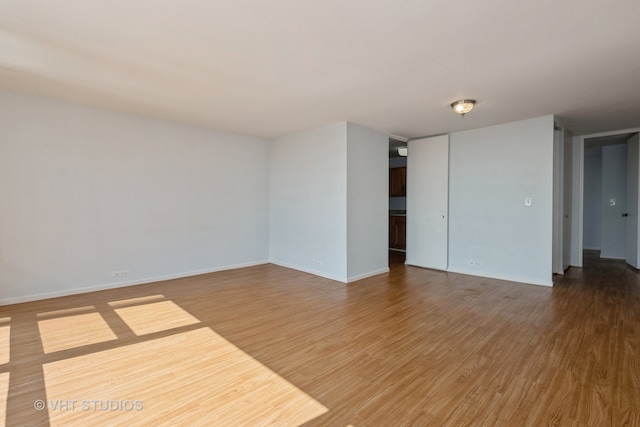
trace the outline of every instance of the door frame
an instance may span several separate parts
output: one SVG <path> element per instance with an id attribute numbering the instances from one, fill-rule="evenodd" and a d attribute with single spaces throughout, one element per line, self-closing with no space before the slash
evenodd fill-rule
<path id="1" fill-rule="evenodd" d="M 578 267 L 583 267 L 583 229 L 584 189 L 584 150 L 585 139 L 619 135 L 629 133 L 640 133 L 640 127 L 591 134 L 579 135 L 573 137 L 573 177 L 572 200 L 572 215 L 571 266 Z"/>

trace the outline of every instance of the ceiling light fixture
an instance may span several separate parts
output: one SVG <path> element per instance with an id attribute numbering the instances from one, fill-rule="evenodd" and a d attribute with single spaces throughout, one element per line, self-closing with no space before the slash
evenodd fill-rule
<path id="1" fill-rule="evenodd" d="M 467 99 L 468 100 L 460 100 L 452 103 L 451 106 L 455 113 L 459 114 L 463 116 L 468 113 L 474 108 L 476 101 Z"/>
<path id="2" fill-rule="evenodd" d="M 406 157 L 408 152 L 408 151 L 407 147 L 399 147 L 397 151 L 399 156 L 404 157 Z"/>

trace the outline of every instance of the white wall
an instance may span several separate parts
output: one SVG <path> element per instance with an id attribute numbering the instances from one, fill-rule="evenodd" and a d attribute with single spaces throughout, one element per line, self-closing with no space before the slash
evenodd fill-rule
<path id="1" fill-rule="evenodd" d="M 627 143 L 602 147 L 602 194 L 601 207 L 602 211 L 601 246 L 601 258 L 625 259 L 626 249 L 626 220 L 622 215 L 626 210 L 627 153 Z M 616 199 L 615 205 L 611 207 L 610 200 Z"/>
<path id="2" fill-rule="evenodd" d="M 270 153 L 270 258 L 273 263 L 341 281 L 347 281 L 347 122 L 343 122 L 277 139 L 272 142 Z"/>
<path id="3" fill-rule="evenodd" d="M 601 208 L 602 198 L 602 147 L 584 148 L 584 198 L 583 207 L 584 211 L 583 216 L 583 241 L 584 249 L 597 250 L 601 250 L 601 230 L 602 212 Z"/>
<path id="4" fill-rule="evenodd" d="M 388 163 L 388 136 L 352 123 L 347 123 L 347 264 L 348 282 L 388 271 Z"/>
<path id="5" fill-rule="evenodd" d="M 387 270 L 388 139 L 384 135 L 344 122 L 268 142 L 264 140 L 207 129 L 69 104 L 0 90 L 0 304 L 139 283 L 270 261 L 341 281 L 353 280 Z M 474 268 L 473 274 L 544 284 L 550 283 L 552 142 L 553 120 L 552 116 L 453 134 L 451 149 L 451 229 L 449 258 L 452 271 L 469 272 L 467 259 L 482 260 L 482 266 Z M 110 277 L 114 270 L 130 270 L 130 276 L 120 279 Z M 533 197 L 534 207 L 523 208 L 523 197 Z"/>
<path id="6" fill-rule="evenodd" d="M 277 139 L 272 142 L 270 158 L 270 259 L 272 263 L 344 282 L 351 281 L 388 271 L 388 136 L 351 123 L 341 122 L 320 128 Z"/>
<path id="7" fill-rule="evenodd" d="M 79 292 L 83 289 L 116 286 L 264 262 L 268 260 L 268 143 L 260 139 L 80 106 L 0 90 L 0 304 Z M 111 271 L 130 269 L 130 276 L 122 279 L 111 278 Z"/>
<path id="8" fill-rule="evenodd" d="M 553 134 L 554 124 L 553 115 L 479 129 L 450 134 L 449 270 L 454 271 L 521 282 L 545 285 L 552 285 L 552 261 Z M 525 197 L 532 197 L 532 207 L 524 207 Z M 473 267 L 468 264 L 471 260 L 480 261 L 482 265 Z"/>

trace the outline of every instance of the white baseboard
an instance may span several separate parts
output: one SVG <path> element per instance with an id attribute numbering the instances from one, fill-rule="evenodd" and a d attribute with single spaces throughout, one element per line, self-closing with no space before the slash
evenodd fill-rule
<path id="1" fill-rule="evenodd" d="M 349 283 L 353 282 L 377 275 L 389 272 L 390 271 L 388 267 L 386 268 L 358 275 L 349 277 L 343 277 L 326 273 L 311 269 L 284 262 L 272 260 L 271 259 L 270 263 L 276 265 L 287 268 L 303 272 L 325 278 L 344 283 Z"/>
<path id="2" fill-rule="evenodd" d="M 69 289 L 25 296 L 0 299 L 0 306 L 15 304 L 39 300 L 79 294 L 103 290 L 113 289 L 156 282 L 182 278 L 223 271 L 260 265 L 269 263 L 268 260 L 237 264 L 192 271 L 160 276 L 137 279 L 122 282 L 110 283 L 88 287 Z"/>
<path id="3" fill-rule="evenodd" d="M 354 276 L 348 277 L 347 282 L 348 283 L 354 282 L 360 280 L 377 275 L 387 273 L 391 270 L 387 267 L 382 269 Z"/>
<path id="4" fill-rule="evenodd" d="M 621 260 L 625 260 L 627 259 L 623 256 L 624 257 L 616 256 L 610 256 L 609 254 L 600 252 L 600 258 L 603 259 L 608 259 Z"/>
<path id="5" fill-rule="evenodd" d="M 271 260 L 270 263 L 276 265 L 287 268 L 303 272 L 322 277 L 336 281 L 344 283 L 348 283 L 348 278 L 335 275 L 319 271 L 296 265 L 284 262 L 273 260 Z"/>
<path id="6" fill-rule="evenodd" d="M 554 286 L 552 280 L 547 281 L 525 277 L 497 274 L 474 270 L 458 269 L 448 269 L 447 272 L 469 275 L 474 276 L 483 277 L 502 280 L 527 284 L 550 287 Z"/>

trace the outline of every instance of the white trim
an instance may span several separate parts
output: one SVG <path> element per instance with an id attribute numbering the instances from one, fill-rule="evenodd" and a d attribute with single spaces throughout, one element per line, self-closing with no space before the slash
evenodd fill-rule
<path id="1" fill-rule="evenodd" d="M 480 272 L 474 270 L 456 269 L 450 269 L 446 272 L 468 275 L 479 277 L 483 277 L 502 280 L 526 284 L 543 286 L 552 288 L 553 284 L 552 280 L 547 281 L 536 279 L 524 277 Z"/>
<path id="2" fill-rule="evenodd" d="M 268 260 L 237 264 L 174 274 L 131 280 L 123 282 L 111 283 L 82 288 L 78 288 L 44 293 L 19 297 L 0 299 L 0 306 L 15 304 L 39 300 L 105 290 L 151 283 L 156 282 L 182 278 L 223 271 L 261 265 L 270 263 Z"/>
<path id="3" fill-rule="evenodd" d="M 300 266 L 283 262 L 272 260 L 268 261 L 272 264 L 283 267 L 299 271 L 321 277 L 336 281 L 343 283 L 348 283 L 348 278 L 326 273 Z"/>
<path id="4" fill-rule="evenodd" d="M 426 267 L 422 265 L 414 263 L 409 260 L 405 260 L 405 261 L 404 265 L 413 267 L 424 268 L 435 271 L 445 271 L 443 272 L 449 271 L 445 268 L 446 269 L 441 269 L 433 267 Z"/>
<path id="5" fill-rule="evenodd" d="M 354 276 L 348 277 L 342 277 L 335 275 L 329 274 L 315 270 L 283 262 L 271 260 L 270 263 L 279 266 L 299 271 L 321 277 L 336 281 L 343 283 L 349 283 L 353 282 L 377 275 L 387 273 L 391 270 L 388 267 L 370 272 Z"/>
<path id="6" fill-rule="evenodd" d="M 617 260 L 619 260 L 626 261 L 626 257 L 612 256 L 607 255 L 609 254 L 602 254 L 602 252 L 601 251 L 600 258 L 600 259 Z"/>
<path id="7" fill-rule="evenodd" d="M 579 135 L 584 139 L 598 138 L 600 137 L 613 136 L 625 134 L 636 133 L 640 132 L 640 127 L 636 127 L 638 128 L 633 128 L 618 130 L 603 132 L 599 133 L 589 134 Z"/>
<path id="8" fill-rule="evenodd" d="M 347 279 L 347 283 L 351 283 L 360 280 L 377 275 L 387 273 L 391 270 L 387 266 L 387 268 L 380 269 L 375 271 L 354 276 L 348 277 Z"/>
<path id="9" fill-rule="evenodd" d="M 574 267 L 582 267 L 583 261 L 583 206 L 584 202 L 583 198 L 584 194 L 584 139 L 580 136 L 574 136 L 572 141 L 573 145 L 572 182 L 572 218 L 571 247 L 571 261 L 570 265 Z"/>

